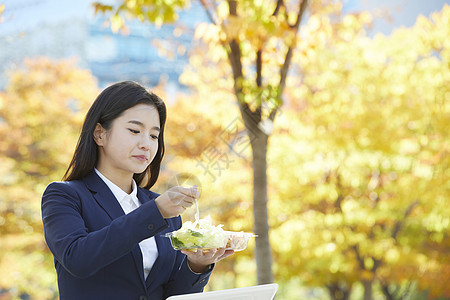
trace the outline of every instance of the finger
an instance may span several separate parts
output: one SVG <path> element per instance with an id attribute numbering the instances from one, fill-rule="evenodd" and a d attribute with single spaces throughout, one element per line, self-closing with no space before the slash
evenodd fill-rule
<path id="1" fill-rule="evenodd" d="M 199 186 L 195 185 L 191 187 L 191 190 L 193 198 L 197 199 L 198 198 L 200 197 L 200 191 L 199 193 L 198 187 Z"/>
<path id="2" fill-rule="evenodd" d="M 216 251 L 214 253 L 213 257 L 216 258 L 220 257 L 221 256 L 225 253 L 225 248 L 219 248 L 221 249 L 216 249 Z"/>
<path id="3" fill-rule="evenodd" d="M 227 257 L 235 253 L 235 251 L 233 250 L 226 250 L 221 256 L 216 259 L 216 261 L 219 261 L 226 258 Z"/>
<path id="4" fill-rule="evenodd" d="M 179 201 L 178 205 L 181 205 L 185 207 L 190 207 L 194 204 L 194 200 L 191 198 L 184 197 Z"/>
<path id="5" fill-rule="evenodd" d="M 173 204 L 177 205 L 190 206 L 194 204 L 194 198 L 191 197 L 181 193 L 174 191 L 169 191 L 168 194 L 169 197 L 168 197 Z"/>
<path id="6" fill-rule="evenodd" d="M 167 193 L 170 199 L 177 202 L 177 204 L 181 202 L 182 200 L 186 201 L 190 203 L 192 202 L 193 203 L 195 199 L 199 197 L 199 192 L 195 189 L 191 188 L 187 188 L 179 186 L 177 186 L 168 190 Z"/>
<path id="7" fill-rule="evenodd" d="M 181 187 L 176 187 L 178 188 L 177 191 L 182 194 L 189 197 L 190 198 L 195 199 L 200 197 L 200 192 L 199 194 L 198 190 L 196 186 L 194 186 L 189 188 Z"/>
<path id="8" fill-rule="evenodd" d="M 208 252 L 203 252 L 205 257 L 209 258 L 213 258 L 216 254 L 217 253 L 217 249 L 216 248 L 212 248 L 211 250 L 210 248 Z"/>
<path id="9" fill-rule="evenodd" d="M 180 252 L 186 255 L 187 256 L 191 256 L 195 255 L 198 251 L 194 251 L 183 249 L 179 251 L 182 251 Z"/>
<path id="10" fill-rule="evenodd" d="M 221 256 L 224 258 L 234 254 L 235 252 L 235 250 L 226 250 L 224 254 Z"/>
<path id="11" fill-rule="evenodd" d="M 173 202 L 173 204 L 174 206 L 179 207 L 185 209 L 186 209 L 192 206 L 193 204 L 194 203 L 181 199 L 179 199 Z"/>

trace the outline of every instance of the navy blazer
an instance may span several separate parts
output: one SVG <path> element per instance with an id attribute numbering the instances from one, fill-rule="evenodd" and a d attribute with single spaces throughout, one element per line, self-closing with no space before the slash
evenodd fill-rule
<path id="1" fill-rule="evenodd" d="M 139 187 L 137 195 L 142 205 L 131 213 L 125 215 L 119 203 L 109 188 L 94 171 L 81 180 L 51 183 L 43 193 L 41 209 L 46 242 L 54 257 L 60 300 L 80 299 L 161 300 L 173 295 L 201 292 L 208 281 L 212 268 L 207 272 L 199 275 L 192 272 L 187 265 L 186 255 L 173 249 L 168 238 L 164 237 L 165 233 L 177 230 L 181 227 L 181 217 L 164 219 L 160 213 L 154 200 L 159 195 Z M 145 281 L 144 277 L 142 255 L 138 242 L 153 236 L 155 237 L 159 255 Z"/>

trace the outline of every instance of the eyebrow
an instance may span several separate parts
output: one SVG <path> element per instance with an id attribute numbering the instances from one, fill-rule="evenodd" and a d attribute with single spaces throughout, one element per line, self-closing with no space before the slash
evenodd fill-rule
<path id="1" fill-rule="evenodd" d="M 141 122 L 137 120 L 131 120 L 127 122 L 133 124 L 143 127 L 145 127 L 144 123 Z M 155 126 L 150 129 L 160 131 L 160 128 L 157 126 Z"/>

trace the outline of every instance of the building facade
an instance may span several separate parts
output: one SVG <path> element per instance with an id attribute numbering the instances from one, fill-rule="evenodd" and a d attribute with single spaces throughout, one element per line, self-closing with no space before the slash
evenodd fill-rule
<path id="1" fill-rule="evenodd" d="M 92 0 L 65 1 L 53 0 L 10 0 L 5 2 L 3 21 L 0 25 L 0 89 L 4 88 L 7 83 L 7 72 L 21 67 L 24 58 L 30 58 L 44 56 L 54 59 L 75 58 L 81 68 L 88 68 L 98 80 L 99 86 L 103 87 L 112 82 L 124 80 L 133 80 L 149 86 L 155 86 L 163 79 L 171 89 L 184 89 L 178 82 L 178 78 L 188 61 L 188 50 L 193 44 L 193 26 L 198 22 L 206 21 L 206 15 L 199 4 L 192 6 L 189 10 L 180 12 L 178 23 L 164 25 L 159 28 L 152 24 L 131 20 L 127 21 L 127 33 L 120 32 L 114 33 L 109 26 L 107 17 L 99 15 L 94 15 L 94 9 L 91 5 Z"/>

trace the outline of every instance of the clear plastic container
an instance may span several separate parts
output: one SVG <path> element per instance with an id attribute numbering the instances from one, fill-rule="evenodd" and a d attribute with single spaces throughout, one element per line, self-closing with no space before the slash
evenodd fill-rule
<path id="1" fill-rule="evenodd" d="M 255 237 L 257 236 L 252 233 L 227 231 L 226 231 L 225 231 L 227 235 L 227 242 L 226 249 L 230 249 L 236 251 L 241 251 L 246 249 L 248 245 L 249 240 L 251 237 Z"/>
<path id="2" fill-rule="evenodd" d="M 165 237 L 167 237 L 170 239 L 172 246 L 175 250 L 180 250 L 184 249 L 193 251 L 197 251 L 197 249 L 201 249 L 204 251 L 214 248 L 224 248 L 227 250 L 241 251 L 247 248 L 250 237 L 257 237 L 253 233 L 225 231 L 225 238 L 216 240 L 214 244 L 203 242 L 200 237 L 193 236 L 195 242 L 193 246 L 191 242 L 189 246 L 185 246 L 183 242 L 179 240 L 174 236 L 174 232 L 166 233 Z"/>

